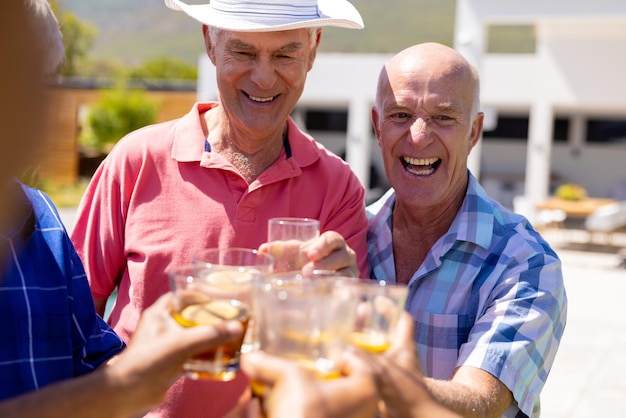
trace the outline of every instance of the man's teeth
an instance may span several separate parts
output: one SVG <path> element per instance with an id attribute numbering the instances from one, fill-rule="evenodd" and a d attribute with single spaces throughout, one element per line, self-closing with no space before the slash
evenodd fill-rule
<path id="1" fill-rule="evenodd" d="M 424 176 L 432 174 L 435 170 L 433 165 L 440 160 L 437 158 L 420 158 L 402 157 L 406 164 L 405 168 L 407 171 L 415 175 Z"/>
<path id="2" fill-rule="evenodd" d="M 266 102 L 272 101 L 274 98 L 274 96 L 264 98 L 258 97 L 253 96 L 249 95 L 249 98 L 254 101 L 263 103 Z"/>
<path id="3" fill-rule="evenodd" d="M 438 159 L 439 158 L 418 158 L 404 157 L 404 160 L 408 163 L 412 165 L 419 166 L 429 166 L 435 163 Z"/>

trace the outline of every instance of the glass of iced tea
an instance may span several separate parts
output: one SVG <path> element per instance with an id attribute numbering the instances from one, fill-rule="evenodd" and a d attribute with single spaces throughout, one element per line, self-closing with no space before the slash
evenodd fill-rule
<path id="1" fill-rule="evenodd" d="M 356 303 L 346 285 L 347 281 L 340 277 L 313 278 L 298 272 L 293 271 L 271 274 L 260 280 L 255 286 L 254 303 L 254 314 L 257 325 L 257 348 L 270 354 L 289 359 L 309 370 L 320 379 L 332 379 L 341 377 L 342 356 L 348 344 L 348 338 L 352 329 L 356 307 Z M 262 411 L 269 391 L 262 383 L 251 381 L 251 388 L 254 395 L 260 399 Z M 354 278 L 347 278 L 351 283 Z"/>
<path id="2" fill-rule="evenodd" d="M 232 247 L 223 248 L 209 248 L 199 251 L 192 256 L 192 261 L 197 267 L 205 269 L 206 279 L 224 288 L 238 293 L 238 299 L 246 304 L 252 309 L 252 297 L 253 281 L 273 272 L 275 262 L 274 257 L 269 254 L 260 253 L 255 249 Z M 242 347 L 242 352 L 252 351 L 256 339 L 255 334 L 256 327 L 254 321 L 254 316 L 251 316 Z"/>
<path id="3" fill-rule="evenodd" d="M 356 310 L 356 303 L 347 287 L 346 282 L 329 278 L 322 279 L 312 279 L 296 272 L 289 272 L 270 275 L 260 281 L 255 290 L 255 316 L 257 323 L 257 340 L 258 348 L 270 354 L 292 359 L 304 367 L 313 371 L 320 379 L 340 377 L 340 358 L 346 346 L 352 327 Z"/>
<path id="4" fill-rule="evenodd" d="M 357 282 L 348 283 L 348 286 L 352 293 L 357 305 L 353 328 L 349 338 L 350 343 L 369 352 L 378 353 L 385 352 L 391 345 L 391 337 L 395 331 L 396 324 L 405 306 L 408 290 L 407 286 L 386 283 L 373 280 L 361 280 Z"/>
<path id="5" fill-rule="evenodd" d="M 244 293 L 236 287 L 225 286 L 219 281 L 211 281 L 212 268 L 193 264 L 186 264 L 173 267 L 168 272 L 171 290 L 174 294 L 171 315 L 182 327 L 191 327 L 199 325 L 215 325 L 227 320 L 236 320 L 242 323 L 245 332 L 250 316 L 250 305 L 245 300 Z M 240 355 L 244 334 L 241 338 L 213 348 L 202 353 L 187 361 L 184 366 L 186 374 L 193 379 L 210 379 L 224 381 L 234 380 L 239 370 Z"/>

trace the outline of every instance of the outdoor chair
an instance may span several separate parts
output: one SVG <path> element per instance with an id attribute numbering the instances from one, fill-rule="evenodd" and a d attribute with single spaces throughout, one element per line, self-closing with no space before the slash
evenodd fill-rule
<path id="1" fill-rule="evenodd" d="M 614 233 L 626 228 L 626 201 L 620 201 L 602 206 L 595 210 L 585 218 L 585 228 L 590 234 L 590 243 L 594 238 L 595 236 L 604 235 L 605 238 L 608 238 L 608 243 L 612 243 Z"/>

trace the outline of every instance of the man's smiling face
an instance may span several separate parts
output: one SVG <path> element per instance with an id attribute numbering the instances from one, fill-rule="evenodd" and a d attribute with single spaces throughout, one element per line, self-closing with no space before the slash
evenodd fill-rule
<path id="1" fill-rule="evenodd" d="M 277 130 L 277 126 L 283 126 L 286 119 L 295 106 L 303 91 L 307 73 L 312 68 L 317 46 L 308 28 L 287 31 L 258 33 L 221 31 L 211 47 L 207 47 L 209 56 L 216 67 L 217 82 L 223 107 L 235 129 L 253 132 L 257 135 Z"/>
<path id="2" fill-rule="evenodd" d="M 474 98 L 476 86 L 470 71 L 446 55 L 423 51 L 403 54 L 388 64 L 379 81 L 379 88 L 376 103 L 372 111 L 372 118 L 384 161 L 386 174 L 391 185 L 395 190 L 398 198 L 420 207 L 438 206 L 457 199 L 465 190 L 467 182 L 467 161 L 469 154 L 479 137 L 482 126 L 482 115 L 477 113 Z"/>

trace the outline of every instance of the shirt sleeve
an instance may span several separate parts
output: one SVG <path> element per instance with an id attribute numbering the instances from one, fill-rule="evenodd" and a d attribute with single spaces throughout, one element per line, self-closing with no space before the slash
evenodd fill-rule
<path id="1" fill-rule="evenodd" d="M 490 300 L 485 305 L 485 311 L 477 320 L 470 333 L 468 342 L 461 346 L 457 366 L 466 365 L 480 368 L 494 375 L 511 390 L 520 410 L 529 417 L 533 417 L 533 411 L 553 363 L 566 322 L 566 297 L 560 261 L 556 256 L 539 251 L 525 259 L 501 257 L 508 260 L 508 265 L 500 274 L 500 280 L 489 296 Z"/>
<path id="2" fill-rule="evenodd" d="M 341 197 L 339 200 L 340 204 L 334 209 L 334 213 L 329 216 L 329 220 L 323 229 L 336 231 L 341 234 L 350 248 L 356 252 L 357 258 L 357 265 L 359 269 L 361 278 L 369 278 L 369 268 L 367 260 L 367 235 L 368 221 L 365 208 L 365 192 L 363 187 L 355 175 L 350 172 L 346 181 L 344 190 L 336 190 Z M 339 182 L 335 182 L 335 187 Z"/>
<path id="3" fill-rule="evenodd" d="M 108 160 L 97 169 L 85 192 L 77 211 L 76 221 L 71 236 L 75 248 L 83 262 L 90 288 L 94 299 L 107 299 L 113 292 L 119 282 L 124 270 L 126 261 L 124 239 L 124 215 L 121 186 L 108 167 Z"/>
<path id="4" fill-rule="evenodd" d="M 31 191 L 33 198 L 38 220 L 38 227 L 42 233 L 42 239 L 38 240 L 40 249 L 40 261 L 44 263 L 42 254 L 49 254 L 56 262 L 58 269 L 48 265 L 48 275 L 44 280 L 48 283 L 64 283 L 67 291 L 67 315 L 65 319 L 70 321 L 72 355 L 74 374 L 81 375 L 90 372 L 117 354 L 125 348 L 125 343 L 102 319 L 96 312 L 88 283 L 81 260 L 64 227 L 54 227 L 60 218 L 51 200 L 41 192 Z"/>
<path id="5" fill-rule="evenodd" d="M 95 311 L 90 289 L 81 262 L 71 243 L 68 243 L 70 250 L 69 260 L 71 275 L 70 291 L 71 296 L 70 300 L 73 325 L 72 330 L 72 337 L 75 349 L 74 356 L 74 369 L 76 374 L 80 375 L 90 372 L 120 352 L 125 348 L 125 343 L 106 323 Z"/>

